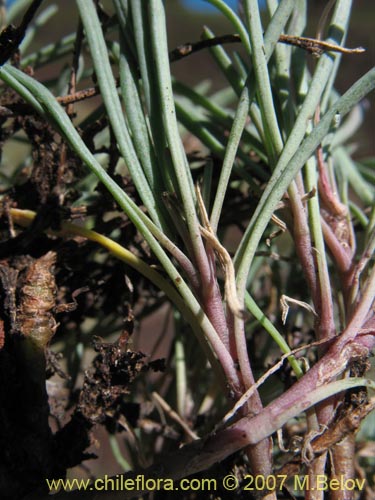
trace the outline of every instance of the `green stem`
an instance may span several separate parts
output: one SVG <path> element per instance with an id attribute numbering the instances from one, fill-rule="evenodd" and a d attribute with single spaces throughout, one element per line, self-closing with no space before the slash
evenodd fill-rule
<path id="1" fill-rule="evenodd" d="M 291 350 L 289 346 L 280 332 L 276 328 L 273 324 L 264 314 L 250 294 L 246 291 L 245 298 L 245 304 L 250 313 L 256 318 L 263 327 L 271 336 L 284 354 L 291 352 Z M 304 374 L 298 362 L 292 354 L 291 356 L 287 358 L 289 362 L 297 377 L 299 378 Z"/>

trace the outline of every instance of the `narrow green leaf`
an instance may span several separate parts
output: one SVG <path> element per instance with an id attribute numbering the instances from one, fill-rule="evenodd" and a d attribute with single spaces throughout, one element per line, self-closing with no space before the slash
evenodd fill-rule
<path id="1" fill-rule="evenodd" d="M 285 164 L 284 157 L 280 157 L 279 161 L 248 226 L 235 257 L 235 263 L 238 270 L 238 278 L 241 283 L 246 283 L 246 278 L 258 244 L 277 204 L 280 200 L 297 173 L 319 145 L 328 132 L 337 114 L 344 116 L 364 97 L 375 88 L 375 68 L 367 73 L 354 84 L 335 104 L 326 114 L 308 137 L 302 143 L 289 162 Z"/>
<path id="2" fill-rule="evenodd" d="M 210 221 L 213 231 L 216 232 L 218 227 L 219 220 L 221 213 L 225 195 L 228 186 L 229 180 L 235 160 L 242 134 L 245 127 L 249 108 L 249 89 L 245 86 L 241 95 L 233 122 L 232 127 L 226 147 L 224 159 L 212 210 Z"/>
<path id="3" fill-rule="evenodd" d="M 77 4 L 85 31 L 101 93 L 114 134 L 121 154 L 125 161 L 126 165 L 130 172 L 134 183 L 143 202 L 147 208 L 153 221 L 160 227 L 162 226 L 162 215 L 156 202 L 141 166 L 133 145 L 124 117 L 114 78 L 109 61 L 107 47 L 104 39 L 102 29 L 93 0 L 77 0 Z"/>

